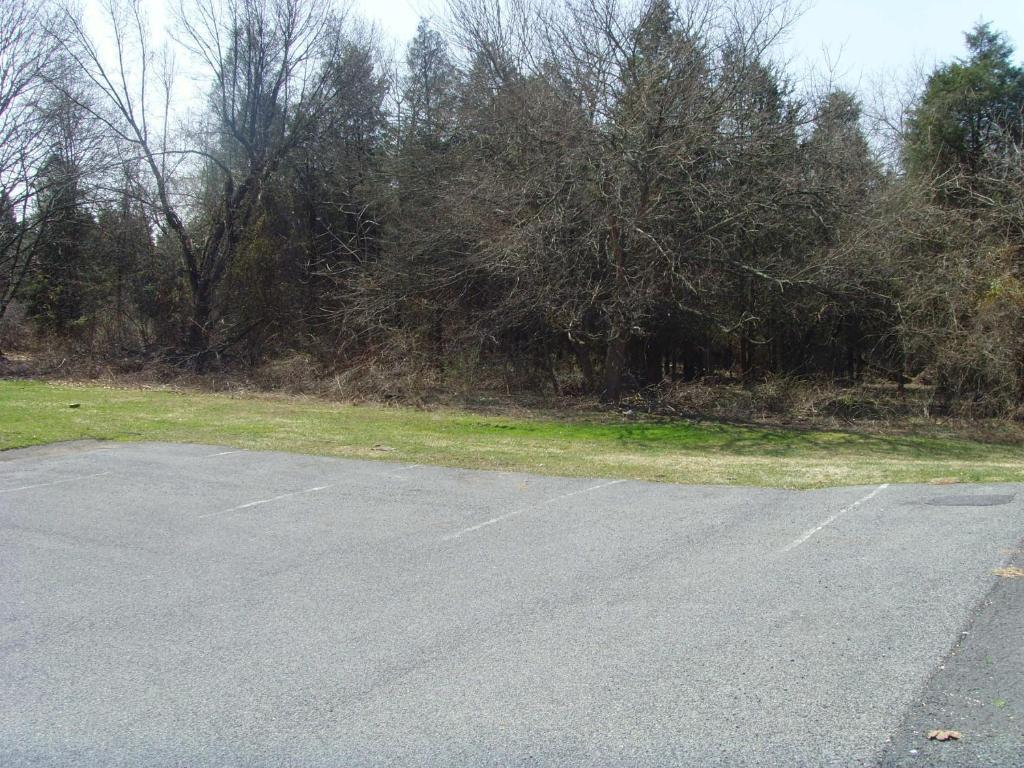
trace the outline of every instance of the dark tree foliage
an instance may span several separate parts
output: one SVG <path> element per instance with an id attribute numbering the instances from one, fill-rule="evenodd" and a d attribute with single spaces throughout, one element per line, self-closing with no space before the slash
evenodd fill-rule
<path id="1" fill-rule="evenodd" d="M 987 24 L 980 24 L 965 35 L 969 56 L 938 68 L 929 78 L 921 98 L 912 115 L 906 147 L 907 165 L 912 172 L 921 173 L 963 172 L 969 174 L 979 174 L 991 153 L 999 154 L 1011 147 L 1019 147 L 1024 136 L 1024 69 L 1014 63 L 1012 47 L 1003 35 Z"/>
<path id="2" fill-rule="evenodd" d="M 1003 35 L 982 23 L 966 35 L 969 57 L 938 68 L 930 78 L 911 119 L 905 146 L 908 175 L 902 209 L 908 214 L 881 240 L 888 257 L 900 259 L 901 273 L 894 276 L 892 293 L 903 298 L 903 337 L 918 365 L 929 369 L 945 398 L 975 402 L 977 410 L 987 413 L 1005 412 L 1024 404 L 1024 225 L 1020 202 L 1024 188 L 1024 69 L 1013 61 L 1014 51 Z"/>
<path id="3" fill-rule="evenodd" d="M 26 242 L 38 255 L 21 295 L 39 326 L 72 336 L 88 333 L 119 354 L 143 351 L 201 367 L 301 352 L 339 373 L 390 356 L 402 367 L 456 371 L 502 370 L 510 386 L 585 392 L 612 400 L 665 381 L 723 375 L 752 381 L 770 375 L 933 383 L 941 403 L 987 414 L 1020 413 L 1024 403 L 1024 176 L 1024 74 L 1007 39 L 987 24 L 966 35 L 967 55 L 934 70 L 908 118 L 899 167 L 883 167 L 864 131 L 859 98 L 841 89 L 809 97 L 777 56 L 777 42 L 791 17 L 787 4 L 656 0 L 541 3 L 528 0 L 451 0 L 443 24 L 424 20 L 397 61 L 391 61 L 371 30 L 312 0 L 182 0 L 178 35 L 206 79 L 207 107 L 189 131 L 175 132 L 155 100 L 161 84 L 136 5 L 114 3 L 116 43 L 128 66 L 141 51 L 146 71 L 121 79 L 72 13 L 65 47 L 74 65 L 43 123 L 85 125 L 76 115 L 88 114 L 115 151 L 107 166 L 68 152 L 25 164 L 36 181 L 33 205 L 16 207 L 16 177 L 0 193 L 0 247 Z"/>
<path id="4" fill-rule="evenodd" d="M 68 160 L 58 155 L 51 155 L 41 168 L 36 181 L 43 189 L 39 197 L 41 211 L 50 211 L 46 220 L 37 227 L 39 242 L 36 251 L 34 271 L 26 292 L 29 314 L 46 330 L 65 333 L 71 331 L 87 314 L 87 297 L 90 287 L 96 280 L 90 240 L 94 237 L 95 224 L 84 203 L 82 192 L 77 182 L 78 173 Z"/>

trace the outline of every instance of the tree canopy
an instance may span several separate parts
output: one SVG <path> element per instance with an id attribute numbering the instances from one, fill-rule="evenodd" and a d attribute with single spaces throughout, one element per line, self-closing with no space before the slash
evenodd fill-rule
<path id="1" fill-rule="evenodd" d="M 966 55 L 932 71 L 909 113 L 897 168 L 880 163 L 857 93 L 836 87 L 818 93 L 786 66 L 777 45 L 793 15 L 786 4 L 659 0 L 539 3 L 528 0 L 452 0 L 443 19 L 422 21 L 406 49 L 392 56 L 372 28 L 319 0 L 180 0 L 173 40 L 206 97 L 187 126 L 175 126 L 173 57 L 152 49 L 141 4 L 108 3 L 109 39 L 99 39 L 72 10 L 14 13 L 15 4 L 0 2 L 0 71 L 25 72 L 7 102 L 0 82 L 0 314 L 18 302 L 38 333 L 91 343 L 93 350 L 144 355 L 202 371 L 300 353 L 338 375 L 385 364 L 424 371 L 500 372 L 508 384 L 615 399 L 676 380 L 797 376 L 849 383 L 871 378 L 933 386 L 937 400 L 986 413 L 1019 413 L 1024 406 L 1024 169 L 1024 73 L 1006 36 L 982 23 L 966 34 Z"/>

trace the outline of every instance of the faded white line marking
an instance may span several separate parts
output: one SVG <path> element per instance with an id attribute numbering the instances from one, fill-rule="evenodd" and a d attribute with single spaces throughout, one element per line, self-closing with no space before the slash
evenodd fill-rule
<path id="1" fill-rule="evenodd" d="M 229 455 L 243 453 L 246 451 L 242 450 L 229 450 L 231 451 L 226 451 L 218 453 L 211 454 L 206 457 L 216 457 Z"/>
<path id="2" fill-rule="evenodd" d="M 864 497 L 843 508 L 817 526 L 808 530 L 802 535 L 781 550 L 780 553 L 784 553 L 790 551 L 803 544 L 816 534 L 834 522 L 840 517 L 855 509 L 864 503 L 868 501 L 890 486 L 887 484 L 882 484 Z"/>
<path id="3" fill-rule="evenodd" d="M 76 477 L 67 477 L 60 480 L 53 480 L 50 482 L 38 482 L 33 485 L 21 485 L 11 488 L 0 488 L 0 494 L 8 494 L 15 490 L 28 490 L 31 488 L 43 488 L 49 485 L 58 485 L 68 482 L 75 482 L 79 480 L 90 480 L 94 477 L 102 477 L 114 473 L 110 472 L 98 472 L 93 475 L 80 475 Z"/>
<path id="4" fill-rule="evenodd" d="M 202 519 L 243 510 L 270 503 L 295 496 L 321 491 L 334 487 L 331 485 L 325 485 L 283 494 L 274 497 L 252 501 L 232 508 L 211 513 L 200 515 L 197 518 Z"/>
<path id="5" fill-rule="evenodd" d="M 551 498 L 542 501 L 496 517 L 466 528 L 445 537 L 441 541 L 451 541 L 469 533 L 479 530 L 540 507 L 575 496 L 605 488 L 625 482 L 625 480 L 615 480 L 564 494 Z"/>
<path id="6" fill-rule="evenodd" d="M 4 493 L 57 485 L 96 478 L 112 474 L 110 471 L 106 472 L 83 476 L 79 476 L 43 483 L 28 485 L 17 487 L 0 489 L 0 493 Z"/>
<path id="7" fill-rule="evenodd" d="M 83 456 L 103 452 L 109 452 L 117 450 L 119 448 L 109 447 L 91 449 L 86 451 L 74 452 L 70 452 L 66 454 L 59 454 L 54 456 L 54 458 L 74 458 L 78 456 Z"/>
<path id="8" fill-rule="evenodd" d="M 407 472 L 412 469 L 416 469 L 423 466 L 422 464 L 410 464 L 403 467 L 399 467 L 393 472 L 382 472 L 376 476 L 381 477 L 392 477 L 397 480 L 402 480 L 406 479 L 406 475 L 402 474 L 398 474 L 398 472 Z"/>
<path id="9" fill-rule="evenodd" d="M 405 474 L 400 474 L 424 466 L 420 464 L 414 464 L 397 468 L 394 472 L 388 472 L 382 473 L 378 476 L 399 479 L 405 479 Z"/>

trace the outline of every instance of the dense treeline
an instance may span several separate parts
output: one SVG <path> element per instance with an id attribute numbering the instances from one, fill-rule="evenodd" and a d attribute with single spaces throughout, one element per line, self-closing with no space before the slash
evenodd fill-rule
<path id="1" fill-rule="evenodd" d="M 94 352 L 158 356 L 199 370 L 300 351 L 337 370 L 371 356 L 404 356 L 409 366 L 506 366 L 526 385 L 561 388 L 568 379 L 608 399 L 668 379 L 694 380 L 721 371 L 749 377 L 768 374 L 933 383 L 940 398 L 989 414 L 1020 413 L 1024 400 L 1024 73 L 1005 37 L 985 24 L 967 33 L 965 57 L 935 69 L 904 119 L 889 123 L 899 151 L 883 159 L 867 135 L 858 96 L 839 89 L 814 90 L 794 80 L 776 52 L 790 19 L 788 5 L 717 0 L 532 3 L 528 0 L 451 0 L 443 30 L 424 20 L 398 63 L 386 54 L 373 30 L 315 0 L 183 0 L 173 40 L 205 97 L 186 110 L 166 51 L 157 48 L 136 3 L 108 2 L 111 39 L 100 40 L 69 10 L 0 0 L 0 314 L 17 311 L 41 334 L 88 341 Z"/>

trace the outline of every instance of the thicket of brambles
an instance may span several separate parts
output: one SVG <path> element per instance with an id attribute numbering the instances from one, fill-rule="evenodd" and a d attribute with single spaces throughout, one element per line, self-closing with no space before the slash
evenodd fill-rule
<path id="1" fill-rule="evenodd" d="M 982 415 L 1024 414 L 1024 72 L 1005 36 L 986 24 L 967 33 L 964 58 L 936 67 L 906 110 L 869 138 L 857 95 L 796 80 L 777 50 L 792 16 L 785 3 L 754 0 L 450 0 L 443 24 L 423 23 L 403 54 L 387 53 L 373 30 L 320 0 L 182 0 L 169 38 L 158 49 L 137 2 L 106 0 L 107 35 L 67 7 L 0 0 L 0 314 L 49 338 L 75 340 L 94 354 L 158 358 L 198 370 L 247 365 L 298 351 L 328 370 L 343 371 L 375 357 L 392 356 L 412 367 L 507 367 L 523 387 L 574 387 L 610 399 L 668 379 L 695 380 L 715 373 L 928 383 L 939 398 Z"/>

